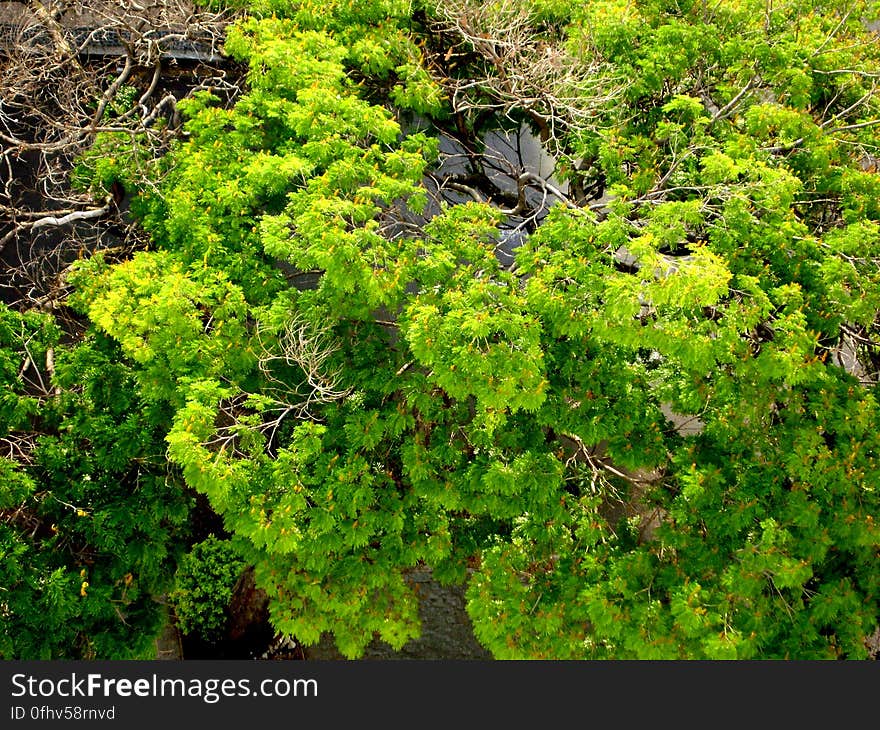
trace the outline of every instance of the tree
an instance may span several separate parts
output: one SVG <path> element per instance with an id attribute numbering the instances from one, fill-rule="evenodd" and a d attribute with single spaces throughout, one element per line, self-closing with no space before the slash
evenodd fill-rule
<path id="1" fill-rule="evenodd" d="M 0 532 L 0 658 L 141 658 L 155 656 L 154 638 L 167 620 L 163 597 L 190 536 L 188 521 L 192 498 L 165 457 L 165 426 L 172 416 L 167 405 L 142 400 L 131 366 L 122 362 L 118 345 L 93 330 L 65 306 L 65 270 L 71 261 L 98 247 L 108 258 L 125 259 L 142 240 L 136 227 L 122 223 L 124 190 L 107 151 L 123 144 L 126 158 L 145 165 L 158 157 L 174 133 L 174 102 L 192 83 L 169 80 L 169 46 L 219 40 L 224 15 L 199 11 L 179 2 L 97 3 L 3 3 L 2 81 L 0 85 L 0 253 L 8 243 L 0 279 L 5 304 L 0 305 Z M 80 164 L 89 172 L 71 184 L 70 164 L 88 149 Z M 232 87 L 223 83 L 224 73 L 212 83 L 222 93 Z"/>
<path id="2" fill-rule="evenodd" d="M 170 588 L 172 574 L 186 537 L 189 499 L 165 458 L 162 440 L 168 408 L 140 399 L 130 368 L 119 361 L 118 347 L 104 336 L 89 337 L 74 348 L 58 346 L 60 331 L 48 314 L 17 314 L 4 306 L 0 312 L 0 346 L 4 395 L 0 409 L 0 442 L 4 446 L 0 471 L 0 657 L 24 659 L 84 658 L 145 658 L 155 654 L 154 639 L 167 616 L 157 598 Z"/>
<path id="3" fill-rule="evenodd" d="M 878 333 L 879 179 L 874 168 L 878 141 L 880 45 L 864 24 L 876 7 L 802 0 L 779 8 L 756 2 L 723 0 L 711 6 L 697 2 L 424 4 L 414 13 L 394 3 L 359 4 L 254 3 L 254 16 L 230 30 L 225 51 L 248 65 L 247 88 L 232 106 L 205 92 L 181 104 L 187 137 L 159 162 L 153 184 L 129 168 L 141 192 L 131 206 L 157 248 L 114 266 L 97 257 L 76 267 L 73 304 L 121 346 L 148 401 L 174 410 L 167 455 L 221 515 L 269 598 L 274 627 L 308 644 L 330 630 L 344 654 L 357 657 L 374 633 L 398 647 L 419 631 L 406 569 L 425 563 L 444 581 L 468 581 L 468 607 L 478 638 L 499 658 L 865 658 L 878 615 Z M 560 161 L 555 180 L 515 166 L 506 172 L 512 187 L 493 173 L 486 131 L 530 125 Z M 464 171 L 437 165 L 438 137 L 455 142 Z M 536 67 L 551 81 L 537 94 L 529 73 Z"/>

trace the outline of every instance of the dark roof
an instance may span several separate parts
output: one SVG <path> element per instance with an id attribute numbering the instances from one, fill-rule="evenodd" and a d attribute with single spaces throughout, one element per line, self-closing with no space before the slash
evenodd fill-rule
<path id="1" fill-rule="evenodd" d="M 187 24 L 194 9 L 189 3 L 178 2 L 168 3 L 158 0 L 142 0 L 143 10 L 136 15 L 128 15 L 112 0 L 95 0 L 86 7 L 80 6 L 67 10 L 59 19 L 59 24 L 72 35 L 71 42 L 81 45 L 87 41 L 86 54 L 124 55 L 122 39 L 128 36 L 128 30 L 136 28 L 158 41 L 163 54 L 179 58 L 213 59 L 219 55 L 219 49 L 212 46 L 206 37 L 200 39 L 198 29 Z M 0 2 L 0 46 L 12 43 L 51 43 L 51 37 L 38 17 L 23 2 Z M 188 34 L 188 38 L 179 38 L 183 34 Z M 103 29 L 98 33 L 93 32 L 98 29 Z"/>

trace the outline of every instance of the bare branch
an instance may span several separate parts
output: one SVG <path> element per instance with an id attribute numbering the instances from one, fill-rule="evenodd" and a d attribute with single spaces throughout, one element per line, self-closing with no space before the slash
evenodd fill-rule
<path id="1" fill-rule="evenodd" d="M 109 202 L 100 208 L 71 212 L 59 218 L 51 215 L 39 218 L 30 224 L 31 231 L 50 226 L 63 226 L 78 221 L 100 218 L 110 212 L 111 206 Z"/>

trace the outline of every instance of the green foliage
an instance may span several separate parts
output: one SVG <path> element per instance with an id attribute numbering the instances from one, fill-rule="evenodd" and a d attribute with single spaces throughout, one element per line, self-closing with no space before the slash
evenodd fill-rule
<path id="1" fill-rule="evenodd" d="M 15 459 L 0 459 L 0 655 L 9 659 L 101 658 L 145 658 L 155 654 L 153 640 L 165 616 L 156 598 L 167 589 L 188 516 L 188 500 L 163 459 L 162 426 L 168 416 L 166 408 L 141 400 L 130 368 L 120 362 L 119 349 L 104 336 L 89 338 L 72 348 L 57 345 L 58 330 L 47 315 L 17 314 L 5 307 L 1 308 L 4 397 L 0 421 L 0 433 Z M 50 349 L 56 358 L 54 378 L 42 368 Z"/>
<path id="2" fill-rule="evenodd" d="M 418 27 L 413 17 L 413 3 L 408 0 L 377 0 L 367 3 L 350 0 L 333 0 L 322 2 L 315 0 L 251 0 L 246 3 L 254 19 L 233 28 L 226 45 L 227 52 L 238 58 L 242 52 L 242 37 L 257 33 L 264 54 L 268 49 L 267 40 L 282 43 L 289 32 L 312 31 L 332 36 L 337 54 L 356 72 L 360 83 L 379 91 L 391 85 L 390 97 L 398 107 L 419 113 L 441 116 L 445 115 L 445 100 L 439 84 L 426 69 L 424 53 L 417 35 L 412 32 Z"/>
<path id="3" fill-rule="evenodd" d="M 114 183 L 121 185 L 131 194 L 135 194 L 146 185 L 150 177 L 161 174 L 162 161 L 153 156 L 152 147 L 143 133 L 133 134 L 123 131 L 98 132 L 93 143 L 77 160 L 70 174 L 70 185 L 75 190 L 88 190 L 96 200 L 104 198 L 110 193 Z"/>
<path id="4" fill-rule="evenodd" d="M 174 610 L 179 629 L 185 634 L 197 635 L 207 641 L 215 641 L 222 637 L 229 619 L 228 609 L 234 586 L 242 571 L 243 563 L 238 553 L 230 542 L 211 535 L 204 540 L 195 544 L 189 552 L 182 557 L 176 571 L 174 588 L 169 597 Z"/>
<path id="5" fill-rule="evenodd" d="M 113 267 L 96 258 L 77 267 L 73 303 L 122 348 L 144 403 L 166 415 L 167 456 L 189 486 L 207 495 L 268 595 L 274 627 L 309 644 L 331 631 L 344 654 L 358 657 L 375 633 L 398 648 L 419 631 L 415 597 L 404 580 L 407 569 L 428 564 L 445 581 L 468 581 L 468 607 L 478 638 L 499 658 L 863 658 L 880 609 L 880 577 L 876 569 L 880 413 L 874 389 L 834 363 L 850 332 L 874 348 L 878 335 L 878 176 L 864 169 L 861 150 L 876 149 L 879 108 L 870 86 L 880 53 L 860 23 L 866 3 L 844 12 L 833 2 L 798 2 L 776 9 L 748 0 L 676 4 L 609 0 L 564 8 L 541 2 L 537 21 L 565 23 L 569 52 L 597 70 L 596 88 L 618 90 L 581 99 L 587 114 L 565 120 L 558 137 L 574 183 L 582 166 L 608 183 L 606 203 L 554 208 L 505 267 L 496 254 L 503 213 L 487 203 L 428 209 L 423 179 L 438 150 L 425 134 L 406 135 L 381 101 L 402 103 L 399 93 L 358 79 L 393 79 L 420 33 L 404 4 L 265 2 L 228 36 L 227 51 L 249 64 L 248 88 L 230 109 L 204 94 L 182 105 L 189 136 L 160 163 L 165 175 L 133 205 L 157 248 Z M 443 98 L 421 90 L 409 107 L 425 111 Z M 677 429 L 670 413 L 699 422 L 692 432 Z M 430 220 L 421 226 L 397 225 L 427 210 Z M 304 271 L 317 279 L 312 289 L 293 286 Z"/>
<path id="6" fill-rule="evenodd" d="M 93 322 L 106 331 L 120 334 L 120 345 L 124 353 L 140 366 L 137 372 L 143 394 L 150 399 L 172 399 L 176 377 L 205 377 L 218 373 L 211 367 L 221 366 L 229 374 L 249 370 L 255 361 L 253 355 L 246 347 L 246 334 L 243 320 L 246 312 L 244 295 L 239 287 L 230 284 L 222 274 L 206 270 L 187 274 L 169 254 L 138 254 L 130 261 L 108 271 L 99 256 L 85 262 L 71 278 L 74 283 L 87 276 L 92 286 L 90 304 L 75 296 L 70 303 L 83 307 Z"/>

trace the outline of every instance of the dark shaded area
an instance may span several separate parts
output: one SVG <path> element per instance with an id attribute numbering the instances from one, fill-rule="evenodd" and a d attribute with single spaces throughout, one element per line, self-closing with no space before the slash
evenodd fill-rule
<path id="1" fill-rule="evenodd" d="M 226 529 L 222 518 L 212 509 L 208 500 L 204 494 L 192 491 L 191 495 L 194 501 L 194 505 L 190 514 L 190 545 L 204 541 L 211 535 L 221 539 L 227 539 L 232 536 Z"/>

